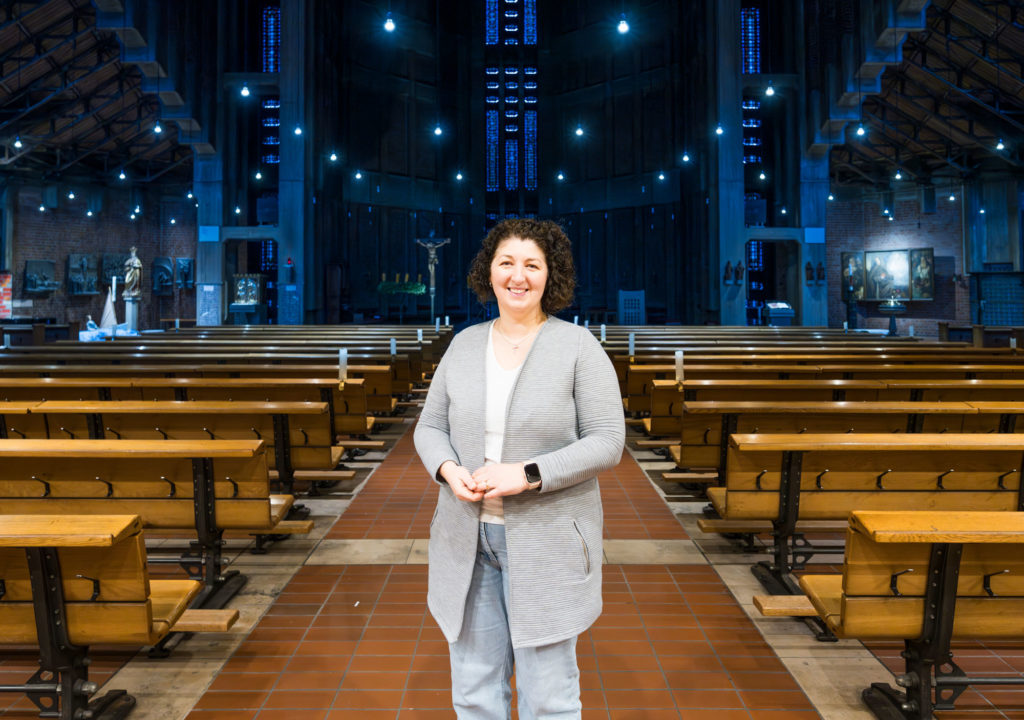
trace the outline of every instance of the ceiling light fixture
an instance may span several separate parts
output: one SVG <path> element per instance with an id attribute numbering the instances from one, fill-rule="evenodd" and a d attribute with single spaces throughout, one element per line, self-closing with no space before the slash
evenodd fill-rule
<path id="1" fill-rule="evenodd" d="M 394 31 L 396 27 L 391 12 L 388 12 L 383 26 L 385 30 L 390 33 Z"/>
<path id="2" fill-rule="evenodd" d="M 619 23 L 618 21 L 617 29 L 620 34 L 624 34 L 628 33 L 629 29 L 629 25 L 627 21 L 625 13 L 621 13 Z"/>
<path id="3" fill-rule="evenodd" d="M 21 149 L 23 147 L 23 143 L 20 139 L 20 135 L 16 135 L 16 137 L 13 144 L 13 147 L 17 149 Z"/>
<path id="4" fill-rule="evenodd" d="M 247 83 L 243 83 L 243 85 L 239 92 L 242 97 L 250 97 L 250 91 L 248 87 Z"/>

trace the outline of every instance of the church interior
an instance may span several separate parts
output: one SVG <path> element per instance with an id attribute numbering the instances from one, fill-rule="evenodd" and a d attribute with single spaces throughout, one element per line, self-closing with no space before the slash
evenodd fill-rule
<path id="1" fill-rule="evenodd" d="M 619 465 L 598 475 L 604 522 L 600 559 L 603 613 L 576 643 L 584 720 L 1024 720 L 1024 288 L 1024 2 L 1013 0 L 0 0 L 0 718 L 82 720 L 422 720 L 454 717 L 448 643 L 427 607 L 428 550 L 440 489 L 414 448 L 413 433 L 440 361 L 461 330 L 496 319 L 505 306 L 478 298 L 466 278 L 487 231 L 508 217 L 555 220 L 571 242 L 576 291 L 557 317 L 593 336 L 617 374 L 627 436 Z"/>

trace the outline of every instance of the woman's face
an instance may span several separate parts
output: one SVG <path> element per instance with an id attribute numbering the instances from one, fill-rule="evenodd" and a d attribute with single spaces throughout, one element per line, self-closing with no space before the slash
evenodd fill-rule
<path id="1" fill-rule="evenodd" d="M 502 241 L 497 247 L 490 269 L 490 281 L 497 300 L 500 312 L 504 315 L 511 314 L 526 317 L 541 313 L 541 303 L 548 276 L 548 269 L 544 253 L 534 241 L 512 236 Z"/>

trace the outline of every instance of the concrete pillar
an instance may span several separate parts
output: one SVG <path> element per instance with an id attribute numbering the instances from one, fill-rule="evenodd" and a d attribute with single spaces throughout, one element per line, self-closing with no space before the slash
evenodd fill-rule
<path id="1" fill-rule="evenodd" d="M 278 260 L 278 324 L 303 324 L 307 307 L 313 304 L 306 294 L 307 289 L 314 290 L 320 269 L 314 253 L 312 213 L 312 160 L 316 130 L 313 126 L 314 114 L 307 105 L 307 25 L 311 19 L 311 3 L 307 0 L 282 0 L 282 26 L 280 81 L 281 117 L 278 214 L 279 233 Z M 302 129 L 301 136 L 294 133 L 296 126 Z M 286 264 L 289 257 L 294 264 L 290 267 Z"/>
<path id="2" fill-rule="evenodd" d="M 199 206 L 197 212 L 198 240 L 195 268 L 197 325 L 220 325 L 224 317 L 227 299 L 224 272 L 224 254 L 222 238 L 222 229 L 224 213 L 223 200 L 224 193 L 223 160 L 219 155 L 197 156 L 194 161 L 193 195 Z"/>
<path id="3" fill-rule="evenodd" d="M 720 305 L 719 321 L 723 325 L 746 325 L 746 297 L 744 284 L 722 284 L 723 269 L 727 261 L 734 265 L 741 259 L 746 266 L 745 252 L 743 151 L 741 61 L 740 34 L 740 0 L 718 0 L 709 14 L 709 31 L 715 59 L 709 65 L 709 72 L 713 73 L 711 86 L 714 90 L 713 100 L 709 105 L 710 112 L 709 125 L 713 136 L 709 139 L 714 174 L 718 180 L 710 185 L 710 221 L 712 238 L 717 237 L 718 258 L 708 258 L 708 268 L 704 277 L 718 278 Z M 714 130 L 719 123 L 725 132 L 720 136 L 714 135 Z"/>

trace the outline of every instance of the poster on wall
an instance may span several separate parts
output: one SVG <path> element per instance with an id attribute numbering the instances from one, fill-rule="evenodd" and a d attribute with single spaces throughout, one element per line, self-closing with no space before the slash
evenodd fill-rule
<path id="1" fill-rule="evenodd" d="M 863 254 L 859 252 L 842 252 L 841 257 L 842 277 L 843 281 L 842 294 L 844 302 L 848 302 L 851 298 L 855 301 L 864 300 L 864 275 Z"/>
<path id="2" fill-rule="evenodd" d="M 12 291 L 13 275 L 9 272 L 0 272 L 0 319 L 9 319 L 13 317 L 12 296 Z"/>
<path id="3" fill-rule="evenodd" d="M 894 298 L 906 300 L 910 298 L 909 263 L 907 250 L 892 250 L 890 251 L 868 251 L 864 253 L 865 259 L 865 299 L 882 301 Z"/>
<path id="4" fill-rule="evenodd" d="M 934 300 L 934 260 L 932 248 L 910 250 L 910 263 L 912 284 L 911 290 L 913 300 Z"/>

